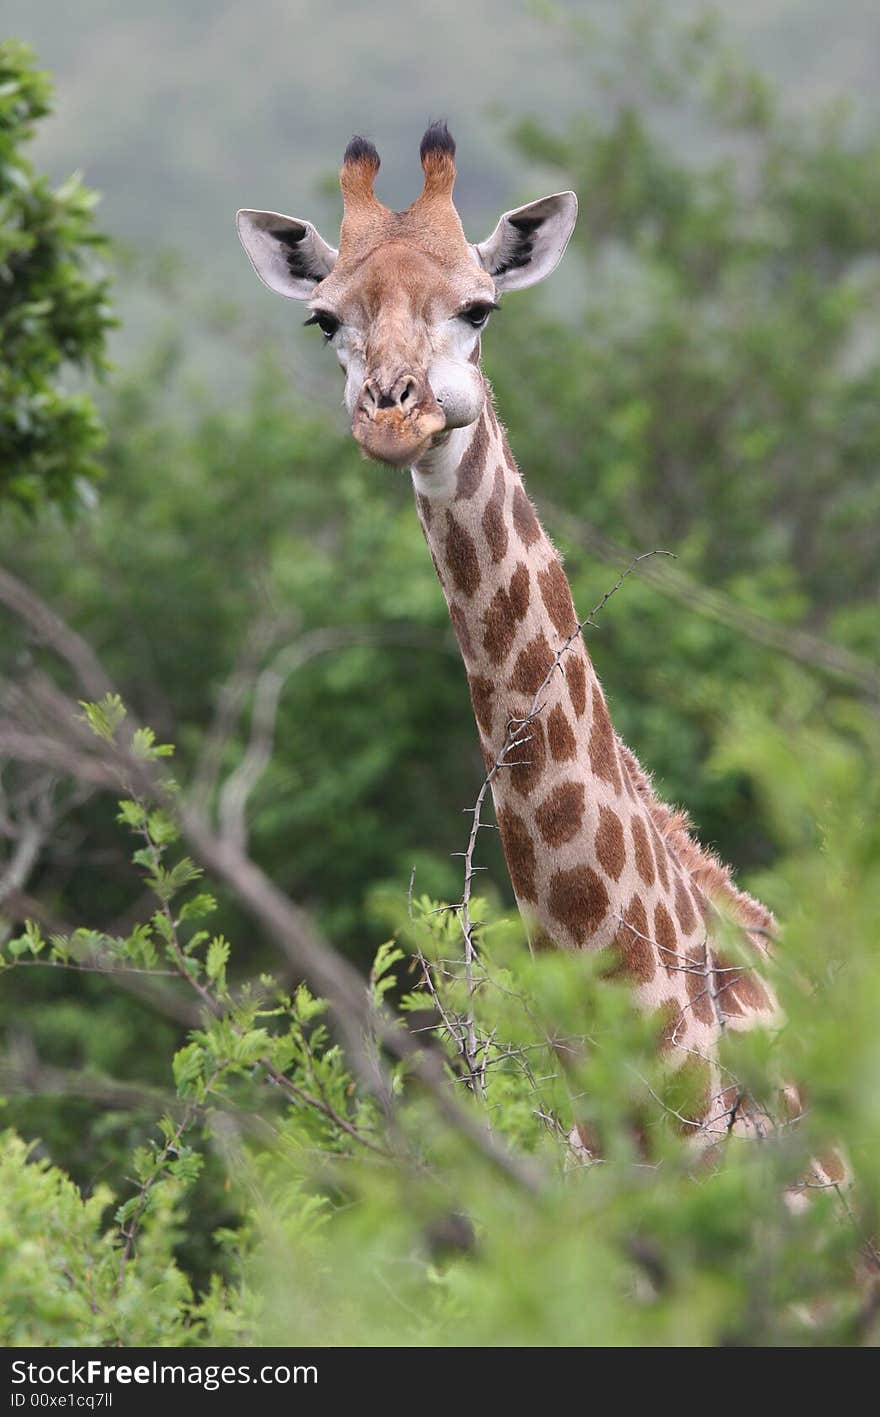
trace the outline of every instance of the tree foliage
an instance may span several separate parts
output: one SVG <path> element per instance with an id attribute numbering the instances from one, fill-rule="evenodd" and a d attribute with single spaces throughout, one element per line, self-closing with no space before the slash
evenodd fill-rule
<path id="1" fill-rule="evenodd" d="M 216 906 L 191 860 L 179 854 L 172 787 L 167 810 L 136 796 L 119 802 L 119 820 L 139 842 L 133 858 L 153 901 L 124 939 L 83 932 L 46 939 L 33 923 L 5 946 L 4 972 L 42 962 L 65 970 L 100 965 L 108 972 L 171 967 L 203 1005 L 202 1020 L 171 1060 L 176 1097 L 130 1161 L 128 1191 L 106 1226 L 104 1190 L 85 1202 L 59 1171 L 27 1163 L 26 1147 L 10 1132 L 4 1137 L 0 1245 L 9 1255 L 5 1283 L 14 1287 L 23 1263 L 37 1276 L 5 1311 L 8 1342 L 334 1343 L 726 1345 L 859 1343 L 876 1339 L 873 1228 L 880 1191 L 875 1020 L 880 994 L 869 934 L 878 907 L 876 805 L 865 801 L 860 774 L 863 744 L 877 754 L 876 726 L 865 718 L 851 719 L 845 739 L 810 728 L 798 711 L 779 729 L 741 709 L 720 752 L 749 760 L 785 824 L 788 852 L 765 882 L 770 900 L 790 903 L 785 952 L 773 969 L 787 1014 L 778 1036 L 729 1036 L 722 1057 L 727 1075 L 765 1104 L 781 1077 L 809 1078 L 810 1109 L 800 1122 L 736 1143 L 722 1126 L 699 1154 L 689 1147 L 688 1101 L 657 1059 L 658 1022 L 635 1017 L 624 983 L 609 977 L 610 958 L 546 952 L 530 957 L 517 924 L 474 903 L 476 966 L 464 968 L 457 915 L 426 898 L 385 903 L 397 920 L 396 937 L 377 951 L 369 981 L 375 1010 L 394 1000 L 399 1029 L 415 1028 L 442 1062 L 443 1086 L 457 1087 L 459 1115 L 490 1119 L 494 1137 L 529 1161 L 529 1174 L 501 1167 L 434 1106 L 406 1055 L 388 1067 L 393 1117 L 328 1028 L 328 1006 L 301 983 L 291 990 L 269 975 L 231 988 L 229 943 L 204 926 Z M 181 1236 L 183 1194 L 197 1182 L 206 1146 L 212 1151 L 236 1203 L 236 1223 L 215 1233 L 213 1269 L 198 1303 L 174 1253 Z M 857 1179 L 853 1188 L 814 1182 L 809 1163 L 833 1138 L 846 1146 Z M 567 1144 L 573 1120 L 602 1135 L 602 1160 L 589 1164 Z M 122 720 L 118 699 L 86 707 L 93 729 L 113 738 Z M 809 783 L 796 768 L 805 751 L 816 767 Z M 466 1025 L 477 1040 L 476 1054 L 463 1050 Z M 791 1193 L 810 1196 L 807 1207 L 792 1210 Z M 866 827 L 855 855 L 850 847 L 853 828 Z"/>
<path id="2" fill-rule="evenodd" d="M 70 371 L 100 371 L 104 366 L 104 342 L 110 323 L 107 282 L 95 265 L 104 243 L 94 229 L 92 215 L 96 197 L 74 176 L 54 190 L 34 169 L 24 152 L 38 121 L 51 111 L 51 88 L 46 75 L 37 70 L 28 47 L 10 40 L 0 42 L 0 498 L 32 512 L 47 500 L 71 506 L 81 483 L 95 478 L 99 471 L 95 456 L 102 436 L 92 399 L 65 386 Z"/>

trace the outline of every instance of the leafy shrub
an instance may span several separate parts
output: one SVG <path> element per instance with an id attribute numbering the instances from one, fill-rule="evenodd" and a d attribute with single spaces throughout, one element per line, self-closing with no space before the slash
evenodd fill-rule
<path id="1" fill-rule="evenodd" d="M 100 424 L 91 398 L 63 387 L 60 376 L 70 369 L 101 371 L 106 333 L 111 323 L 106 280 L 96 270 L 96 260 L 105 243 L 93 228 L 92 214 L 97 198 L 73 177 L 53 191 L 44 177 L 38 175 L 20 150 L 32 138 L 35 123 L 50 111 L 51 89 L 47 77 L 36 69 L 28 47 L 9 39 L 0 43 L 0 499 L 31 511 L 47 500 L 71 507 L 81 482 L 94 480 L 100 471 L 94 455 L 101 442 Z"/>
<path id="2" fill-rule="evenodd" d="M 565 1344 L 770 1344 L 864 1342 L 876 1337 L 873 1300 L 864 1285 L 880 1188 L 877 1116 L 876 977 L 871 948 L 880 846 L 872 804 L 863 802 L 863 754 L 876 751 L 876 727 L 853 715 L 840 735 L 813 727 L 806 709 L 775 730 L 744 708 L 736 714 L 723 754 L 744 756 L 788 824 L 790 855 L 764 882 L 771 902 L 788 906 L 789 925 L 776 972 L 788 1019 L 778 1036 L 728 1037 L 722 1060 L 743 1086 L 768 1095 L 774 1077 L 804 1080 L 810 1107 L 798 1127 L 783 1126 L 763 1140 L 717 1140 L 710 1166 L 688 1146 L 656 1052 L 657 1023 L 637 1016 L 605 958 L 552 952 L 530 957 L 517 923 L 472 904 L 477 956 L 467 968 L 457 910 L 385 896 L 376 908 L 396 916 L 396 938 L 379 949 L 368 986 L 374 1009 L 387 1009 L 442 1062 L 443 1084 L 498 1147 L 487 1151 L 442 1112 L 407 1050 L 397 1060 L 374 1042 L 388 1079 L 386 1103 L 336 1041 L 332 1012 L 301 983 L 291 991 L 269 976 L 232 985 L 230 943 L 205 927 L 214 903 L 191 860 L 179 854 L 173 791 L 165 808 L 134 795 L 120 803 L 120 819 L 139 841 L 135 855 L 156 907 L 122 939 L 85 931 L 45 939 L 33 923 L 4 950 L 6 972 L 41 957 L 64 967 L 173 969 L 204 1004 L 203 1019 L 172 1062 L 176 1099 L 152 1140 L 131 1158 L 135 1189 L 101 1228 L 109 1196 L 101 1188 L 87 1200 L 46 1162 L 25 1164 L 26 1146 L 10 1132 L 3 1141 L 4 1296 L 10 1342 Z M 236 1200 L 237 1220 L 214 1237 L 216 1270 L 198 1303 L 176 1260 L 183 1191 L 195 1184 L 205 1147 L 218 1156 Z M 845 1145 L 856 1171 L 855 1188 L 812 1187 L 808 1162 L 832 1139 Z M 565 1139 L 574 1120 L 602 1134 L 602 1160 L 587 1164 Z M 112 740 L 124 717 L 117 699 L 86 708 L 93 730 Z M 157 763 L 168 751 L 143 731 L 134 740 L 140 758 Z M 793 1214 L 785 1192 L 806 1185 L 812 1200 Z M 807 746 L 815 769 L 808 782 L 797 769 Z M 637 1115 L 649 1145 L 632 1129 Z"/>

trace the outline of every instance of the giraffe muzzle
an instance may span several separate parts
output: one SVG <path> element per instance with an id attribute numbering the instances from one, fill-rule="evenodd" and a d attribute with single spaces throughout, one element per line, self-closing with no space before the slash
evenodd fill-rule
<path id="1" fill-rule="evenodd" d="M 405 373 L 389 383 L 372 377 L 365 380 L 353 418 L 352 429 L 354 437 L 366 455 L 375 460 L 395 466 L 409 466 L 427 449 L 433 438 L 445 429 L 446 418 L 426 380 L 418 380 L 413 374 Z"/>

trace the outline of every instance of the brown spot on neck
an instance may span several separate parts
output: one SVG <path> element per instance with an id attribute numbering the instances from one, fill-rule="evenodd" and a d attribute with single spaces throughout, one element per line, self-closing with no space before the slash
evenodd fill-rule
<path id="1" fill-rule="evenodd" d="M 654 912 L 654 939 L 659 950 L 660 961 L 665 967 L 669 975 L 675 973 L 683 963 L 677 952 L 677 937 L 673 921 L 665 904 L 661 901 L 656 904 Z"/>
<path id="2" fill-rule="evenodd" d="M 675 911 L 680 926 L 684 934 L 688 935 L 695 930 L 698 922 L 691 898 L 681 875 L 676 872 L 675 889 Z"/>
<path id="3" fill-rule="evenodd" d="M 754 969 L 742 967 L 723 953 L 715 953 L 716 995 L 722 1014 L 742 1016 L 752 1012 L 771 1012 L 771 1002 Z"/>
<path id="4" fill-rule="evenodd" d="M 531 639 L 518 656 L 508 686 L 523 693 L 535 695 L 543 684 L 553 665 L 555 656 L 543 632 Z"/>
<path id="5" fill-rule="evenodd" d="M 516 725 L 515 739 L 527 739 L 510 750 L 506 758 L 513 766 L 502 770 L 509 773 L 509 779 L 513 788 L 523 796 L 529 796 L 545 772 L 546 750 L 543 726 L 540 717 L 535 717 L 525 726 Z M 514 717 L 523 719 L 527 718 L 527 712 L 521 709 L 515 712 Z"/>
<path id="6" fill-rule="evenodd" d="M 626 854 L 623 829 L 620 819 L 614 811 L 604 805 L 600 807 L 599 820 L 595 837 L 595 848 L 599 862 L 606 874 L 615 881 L 619 879 L 626 861 Z"/>
<path id="7" fill-rule="evenodd" d="M 577 835 L 583 819 L 585 792 L 583 783 L 575 781 L 564 781 L 553 788 L 536 810 L 535 819 L 544 841 L 551 847 L 557 847 L 571 840 Z"/>
<path id="8" fill-rule="evenodd" d="M 430 550 L 431 560 L 440 585 L 445 589 L 446 584 L 444 576 L 433 550 Z"/>
<path id="9" fill-rule="evenodd" d="M 485 468 L 489 437 L 489 431 L 485 408 L 476 422 L 470 442 L 461 459 L 458 470 L 456 500 L 469 499 L 475 494 L 482 480 Z"/>
<path id="10" fill-rule="evenodd" d="M 482 676 L 469 676 L 469 685 L 474 712 L 479 726 L 486 738 L 491 737 L 493 724 L 493 707 L 494 685 L 490 680 Z"/>
<path id="11" fill-rule="evenodd" d="M 608 913 L 609 900 L 606 888 L 596 872 L 590 866 L 580 865 L 570 869 L 556 871 L 550 879 L 548 895 L 548 907 L 554 918 L 566 928 L 577 945 L 583 945 L 598 929 Z"/>
<path id="12" fill-rule="evenodd" d="M 484 615 L 485 630 L 484 647 L 493 664 L 499 664 L 506 659 L 512 647 L 518 625 L 527 612 L 530 594 L 530 583 L 528 570 L 523 563 L 518 563 L 508 587 L 498 587 Z"/>
<path id="13" fill-rule="evenodd" d="M 572 706 L 578 718 L 582 717 L 586 709 L 586 670 L 583 653 L 578 645 L 573 645 L 564 656 L 563 666 Z"/>
<path id="14" fill-rule="evenodd" d="M 828 1180 L 834 1184 L 841 1183 L 847 1179 L 847 1172 L 846 1167 L 839 1153 L 835 1151 L 824 1151 L 819 1158 L 819 1162 Z"/>
<path id="15" fill-rule="evenodd" d="M 519 900 L 536 903 L 535 875 L 536 861 L 534 846 L 523 818 L 510 807 L 502 807 L 498 813 L 498 823 L 504 853 L 514 890 Z"/>
<path id="16" fill-rule="evenodd" d="M 650 941 L 648 921 L 644 905 L 640 897 L 634 893 L 624 913 L 624 918 L 615 940 L 616 946 L 621 953 L 623 970 L 639 984 L 650 983 L 656 973 L 655 951 Z"/>
<path id="17" fill-rule="evenodd" d="M 466 659 L 474 660 L 474 649 L 466 617 L 460 606 L 454 602 L 449 603 L 449 612 L 463 655 Z"/>
<path id="18" fill-rule="evenodd" d="M 680 1041 L 684 1031 L 684 1020 L 679 1003 L 673 996 L 660 1002 L 655 1012 L 660 1029 L 660 1036 L 658 1042 L 658 1051 L 665 1054 Z"/>
<path id="19" fill-rule="evenodd" d="M 503 470 L 499 465 L 495 473 L 492 494 L 487 502 L 482 515 L 482 527 L 493 562 L 497 564 L 502 561 L 507 552 L 509 538 L 507 525 L 504 519 L 505 482 Z"/>
<path id="20" fill-rule="evenodd" d="M 648 886 L 652 886 L 655 879 L 655 869 L 653 856 L 644 819 L 640 816 L 634 816 L 631 823 L 631 832 L 633 840 L 636 867 L 643 882 Z"/>
<path id="21" fill-rule="evenodd" d="M 561 704 L 556 704 L 550 712 L 547 723 L 547 736 L 551 754 L 556 761 L 566 761 L 574 758 L 576 753 L 576 740 L 574 732 L 568 720 Z"/>
<path id="22" fill-rule="evenodd" d="M 687 967 L 685 976 L 687 992 L 692 1012 L 695 1018 L 706 1025 L 712 1025 L 716 1020 L 712 995 L 715 985 L 714 975 L 708 965 L 706 946 L 689 950 L 686 957 Z"/>
<path id="23" fill-rule="evenodd" d="M 513 495 L 512 511 L 514 526 L 521 541 L 527 548 L 533 545 L 541 538 L 541 529 L 534 509 L 522 486 L 517 482 Z"/>
<path id="24" fill-rule="evenodd" d="M 593 718 L 589 749 L 590 761 L 595 774 L 610 784 L 619 796 L 622 788 L 618 766 L 614 734 L 603 698 L 598 686 L 594 684 L 592 698 Z"/>
<path id="25" fill-rule="evenodd" d="M 501 442 L 502 454 L 503 460 L 508 469 L 514 472 L 518 471 L 516 462 L 509 444 L 505 428 L 498 419 L 493 406 L 492 411 L 494 422 L 494 428 Z"/>
<path id="26" fill-rule="evenodd" d="M 555 557 L 549 565 L 538 573 L 538 582 L 542 598 L 548 614 L 561 638 L 568 639 L 576 630 L 577 622 L 569 586 L 561 564 Z"/>
<path id="27" fill-rule="evenodd" d="M 446 563 L 456 588 L 463 594 L 469 598 L 474 595 L 480 584 L 481 576 L 476 549 L 472 538 L 467 530 L 456 520 L 451 511 L 447 511 Z"/>
<path id="28" fill-rule="evenodd" d="M 662 840 L 653 821 L 649 818 L 649 826 L 653 842 L 658 876 L 664 891 L 668 891 L 670 885 L 668 864 L 669 859 L 665 844 Z"/>

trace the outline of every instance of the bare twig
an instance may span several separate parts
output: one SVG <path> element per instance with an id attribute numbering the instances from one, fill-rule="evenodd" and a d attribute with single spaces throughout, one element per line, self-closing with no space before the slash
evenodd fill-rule
<path id="1" fill-rule="evenodd" d="M 530 710 L 524 718 L 511 719 L 507 726 L 505 739 L 500 751 L 481 783 L 471 814 L 471 825 L 464 857 L 464 871 L 462 895 L 458 902 L 448 908 L 456 913 L 462 933 L 466 983 L 469 1006 L 463 1023 L 466 1045 L 461 1043 L 474 1090 L 482 1093 L 477 1065 L 477 1051 L 473 1004 L 475 943 L 471 906 L 472 882 L 477 870 L 474 859 L 479 832 L 490 824 L 483 822 L 482 815 L 487 796 L 496 776 L 505 768 L 521 765 L 521 759 L 512 759 L 511 755 L 531 740 L 530 729 L 545 707 L 544 695 L 555 673 L 562 672 L 562 660 L 587 627 L 594 624 L 596 618 L 630 575 L 644 562 L 658 556 L 667 556 L 672 554 L 658 549 L 635 555 L 586 617 L 582 619 L 560 645 L 544 678 L 535 693 Z"/>
<path id="2" fill-rule="evenodd" d="M 48 646 L 71 667 L 85 695 L 92 699 L 98 699 L 111 690 L 110 681 L 98 659 L 89 645 L 24 583 L 0 567 L 0 602 L 26 624 L 36 640 Z"/>
<path id="3" fill-rule="evenodd" d="M 249 738 L 243 757 L 226 779 L 219 793 L 218 815 L 221 831 L 244 850 L 247 844 L 246 809 L 249 800 L 271 761 L 280 700 L 288 678 L 314 659 L 356 645 L 399 646 L 445 652 L 451 647 L 412 624 L 330 626 L 307 631 L 280 649 L 270 664 L 260 669 L 260 661 L 273 640 L 277 639 L 283 623 L 277 618 L 249 638 L 247 650 L 220 695 L 218 711 L 190 791 L 190 799 L 202 812 L 206 811 L 218 777 L 223 753 L 233 734 L 248 697 L 253 696 Z"/>
<path id="4" fill-rule="evenodd" d="M 363 979 L 352 966 L 328 946 L 319 942 L 305 913 L 276 888 L 255 863 L 228 842 L 211 832 L 203 820 L 184 808 L 182 826 L 195 855 L 215 877 L 225 881 L 245 908 L 262 924 L 319 996 L 327 999 L 342 1030 L 354 1068 L 371 1091 L 388 1092 L 388 1085 L 378 1078 L 363 1043 L 363 1032 L 373 1030 L 382 1046 L 396 1056 L 407 1061 L 413 1075 L 424 1085 L 443 1118 L 477 1148 L 485 1159 L 519 1185 L 535 1192 L 543 1187 L 539 1171 L 529 1160 L 516 1156 L 484 1125 L 454 1101 L 440 1060 L 421 1050 L 416 1039 L 383 1011 L 372 1009 Z"/>
<path id="5" fill-rule="evenodd" d="M 318 935 L 308 915 L 273 884 L 239 845 L 214 831 L 199 808 L 169 793 L 166 781 L 152 764 L 134 756 L 125 745 L 96 740 L 87 752 L 82 742 L 81 728 L 71 703 L 65 738 L 60 723 L 57 733 L 32 733 L 20 722 L 0 723 L 0 746 L 27 761 L 48 763 L 65 771 L 74 779 L 116 786 L 122 780 L 129 794 L 159 801 L 176 813 L 186 842 L 196 858 L 218 879 L 230 888 L 242 905 L 276 942 L 293 967 L 317 995 L 327 1000 L 346 1045 L 349 1059 L 357 1077 L 390 1113 L 393 1095 L 380 1057 L 368 1041 L 373 1036 L 383 1049 L 406 1062 L 411 1075 L 422 1084 L 442 1118 L 476 1148 L 489 1163 L 519 1185 L 535 1193 L 543 1187 L 542 1175 L 532 1162 L 509 1151 L 487 1124 L 457 1104 L 441 1061 L 421 1048 L 417 1040 L 383 1009 L 374 1008 L 362 976 Z M 91 696 L 114 692 L 112 684 L 83 642 L 30 591 L 5 573 L 5 602 L 33 628 L 40 628 L 50 645 L 74 670 L 84 691 Z M 127 1239 L 120 1270 L 122 1276 L 134 1237 Z M 165 1149 L 180 1141 L 177 1132 Z"/>
<path id="6" fill-rule="evenodd" d="M 179 1106 L 177 1099 L 162 1089 L 146 1083 L 124 1083 L 91 1071 L 66 1069 L 48 1065 L 38 1060 L 31 1041 L 17 1038 L 0 1061 L 0 1086 L 5 1093 L 41 1096 L 57 1096 L 81 1099 L 99 1107 L 128 1110 L 149 1108 L 175 1112 Z"/>

